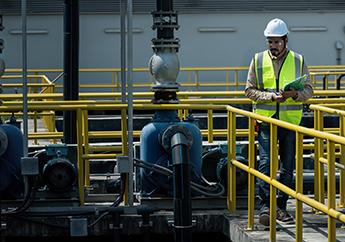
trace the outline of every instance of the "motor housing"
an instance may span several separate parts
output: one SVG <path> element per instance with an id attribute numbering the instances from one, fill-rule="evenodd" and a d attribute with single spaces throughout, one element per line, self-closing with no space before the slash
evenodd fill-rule
<path id="1" fill-rule="evenodd" d="M 74 165 L 71 161 L 67 159 L 67 155 L 68 149 L 66 145 L 62 144 L 55 144 L 53 145 L 48 145 L 46 148 L 46 152 L 47 156 L 52 157 L 51 159 L 47 161 L 43 168 L 43 172 L 42 176 L 45 184 L 48 187 L 49 191 L 60 193 L 66 192 L 70 191 L 75 183 L 77 175 L 76 169 Z"/>

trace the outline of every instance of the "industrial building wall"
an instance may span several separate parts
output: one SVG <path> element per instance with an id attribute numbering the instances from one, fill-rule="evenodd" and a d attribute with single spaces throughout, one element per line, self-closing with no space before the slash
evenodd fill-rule
<path id="1" fill-rule="evenodd" d="M 336 64 L 336 56 L 335 41 L 345 42 L 344 11 L 319 13 L 311 12 L 296 12 L 282 13 L 262 12 L 258 13 L 180 14 L 179 19 L 180 28 L 175 35 L 182 41 L 179 55 L 182 67 L 205 66 L 247 66 L 255 52 L 265 49 L 266 45 L 263 31 L 266 24 L 270 19 L 277 17 L 281 18 L 287 22 L 292 31 L 289 36 L 289 47 L 304 55 L 308 65 L 331 65 Z M 97 67 L 120 67 L 120 51 L 119 16 L 110 14 L 94 15 L 83 14 L 80 19 L 80 68 Z M 28 19 L 28 68 L 61 68 L 63 63 L 63 15 L 30 15 Z M 152 52 L 150 45 L 155 33 L 151 28 L 152 18 L 150 14 L 135 14 L 133 19 L 134 33 L 134 67 L 146 67 Z M 20 33 L 21 23 L 21 16 L 5 15 L 3 20 L 6 30 L 0 34 L 5 41 L 5 48 L 2 55 L 9 69 L 21 67 L 21 37 Z M 345 64 L 345 50 L 341 51 L 342 64 Z"/>

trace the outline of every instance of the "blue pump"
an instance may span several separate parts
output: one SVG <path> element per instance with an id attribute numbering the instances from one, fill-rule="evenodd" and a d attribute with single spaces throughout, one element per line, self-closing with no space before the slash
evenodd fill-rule
<path id="1" fill-rule="evenodd" d="M 175 110 L 161 110 L 156 111 L 152 122 L 146 125 L 142 130 L 140 138 L 140 159 L 149 163 L 171 168 L 172 164 L 172 158 L 170 153 L 162 146 L 161 139 L 164 131 L 172 125 L 184 126 L 190 131 L 193 137 L 193 142 L 189 151 L 191 166 L 192 166 L 191 173 L 191 180 L 198 182 L 201 172 L 202 146 L 202 138 L 201 133 L 194 119 L 190 118 L 185 121 L 180 121 Z M 172 196 L 172 177 L 162 175 L 142 168 L 140 172 L 141 178 L 141 190 L 142 196 L 161 195 L 165 195 Z"/>
<path id="2" fill-rule="evenodd" d="M 16 127 L 12 125 L 6 124 L 2 124 L 0 127 L 1 138 L 0 145 L 1 154 L 0 155 L 0 199 L 12 199 L 19 198 L 23 192 L 24 187 L 22 178 L 21 173 L 21 157 L 23 157 L 23 139 L 22 132 Z"/>

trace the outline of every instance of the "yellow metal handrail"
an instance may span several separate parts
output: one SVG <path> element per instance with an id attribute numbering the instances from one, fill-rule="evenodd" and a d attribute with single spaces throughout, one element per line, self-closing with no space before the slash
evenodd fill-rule
<path id="1" fill-rule="evenodd" d="M 343 137 L 295 125 L 278 120 L 262 116 L 229 106 L 228 107 L 228 165 L 229 181 L 228 185 L 229 189 L 228 194 L 228 203 L 230 211 L 235 211 L 236 207 L 236 167 L 248 172 L 248 229 L 254 229 L 254 184 L 253 175 L 270 184 L 270 202 L 271 206 L 270 213 L 270 241 L 276 241 L 276 188 L 297 199 L 296 200 L 296 241 L 302 241 L 302 228 L 303 218 L 302 203 L 305 203 L 314 208 L 328 215 L 328 241 L 335 241 L 336 233 L 335 220 L 337 219 L 345 224 L 345 214 L 337 211 L 335 201 L 335 142 L 345 146 L 345 138 Z M 302 193 L 303 181 L 303 136 L 308 136 L 327 141 L 327 160 L 328 178 L 327 182 L 328 186 L 327 193 L 328 201 L 327 206 L 316 199 L 312 199 Z M 236 146 L 235 142 L 236 138 L 236 122 L 235 115 L 242 115 L 249 118 L 249 133 L 252 137 L 254 127 L 253 120 L 260 120 L 270 124 L 270 138 L 271 152 L 270 156 L 271 166 L 271 172 L 269 177 L 257 171 L 254 167 L 254 139 L 249 137 L 249 164 L 246 165 L 236 160 Z M 296 132 L 296 189 L 294 190 L 284 185 L 276 180 L 276 174 L 278 161 L 277 146 L 277 127 L 288 129 Z"/>
<path id="2" fill-rule="evenodd" d="M 207 104 L 218 104 L 222 105 L 231 104 L 251 104 L 250 100 L 246 98 L 203 98 L 199 99 L 180 99 L 180 104 L 198 104 L 202 105 Z M 219 129 L 214 131 L 212 128 L 212 111 L 209 111 L 208 116 L 208 120 L 209 124 L 207 130 L 202 130 L 203 137 L 208 137 L 208 141 L 212 143 L 213 137 L 226 137 L 226 130 Z M 51 111 L 42 113 L 42 112 L 37 113 L 37 116 L 41 116 L 45 121 L 48 132 L 52 133 L 56 131 L 55 124 L 55 113 L 52 109 Z M 60 105 L 66 103 L 63 101 L 53 101 L 51 94 L 29 94 L 29 100 L 45 100 L 44 105 Z M 77 101 L 69 101 L 68 103 L 72 105 L 109 104 L 120 104 L 120 101 L 111 101 L 103 100 L 99 101 L 93 100 L 79 100 Z M 335 98 L 329 99 L 312 99 L 307 102 L 312 103 L 318 103 L 333 102 L 335 103 L 344 102 L 344 98 Z M 207 97 L 207 95 L 212 95 L 216 96 L 225 95 L 233 96 L 238 94 L 238 92 L 233 93 L 231 92 L 227 93 L 211 92 L 205 94 L 198 92 L 196 93 L 192 92 L 190 96 L 199 95 Z M 8 95 L 4 94 L 0 94 L 0 98 L 5 96 L 4 100 L 10 100 L 19 98 L 22 94 L 12 94 Z M 3 105 L 8 106 L 13 106 L 22 105 L 22 101 L 4 101 Z M 137 99 L 133 101 L 136 104 L 151 104 L 150 100 L 142 99 Z M 178 109 L 180 118 L 186 118 L 189 110 Z M 34 107 L 43 105 L 41 101 L 29 101 L 29 105 Z M 31 133 L 30 138 L 35 140 L 40 139 L 42 136 Z M 246 135 L 249 130 L 237 130 L 242 135 Z M 334 93 L 329 91 L 325 91 L 325 95 L 329 94 L 333 95 Z M 55 135 L 51 138 L 54 143 L 56 141 Z M 188 93 L 178 93 L 183 97 Z M 306 145 L 304 146 L 310 149 L 315 147 Z M 333 132 L 337 132 L 336 129 L 328 129 Z M 138 137 L 138 133 L 135 132 L 133 136 Z M 7 116 L 11 113 L 6 113 L 2 116 Z M 16 113 L 16 115 L 21 115 L 21 113 Z M 101 134 L 99 134 L 98 138 L 101 138 Z"/>
<path id="3" fill-rule="evenodd" d="M 47 94 L 48 93 L 54 93 L 54 84 L 49 80 L 47 76 L 43 75 L 28 75 L 28 93 L 38 93 L 38 92 Z M 50 112 L 50 115 L 38 115 L 39 114 L 35 111 L 33 115 L 30 116 L 33 117 L 34 131 L 37 132 L 38 127 L 38 120 L 39 116 L 43 116 L 42 117 L 48 130 L 52 132 L 54 130 L 55 124 L 54 113 Z M 10 80 L 11 81 L 17 81 L 17 83 L 3 83 L 2 86 L 4 88 L 22 88 L 23 86 L 21 82 L 22 75 L 6 75 L 1 78 L 6 81 Z M 17 94 L 18 100 L 22 99 L 22 94 Z M 36 144 L 39 142 L 35 138 L 34 143 Z M 42 99 L 45 100 L 53 100 L 51 99 Z M 31 98 L 32 101 L 36 99 Z"/>
<path id="4" fill-rule="evenodd" d="M 228 126 L 227 130 L 228 138 L 229 175 L 228 192 L 228 204 L 231 211 L 236 210 L 236 167 L 248 172 L 249 176 L 248 203 L 248 228 L 253 230 L 254 202 L 254 176 L 259 178 L 270 184 L 271 190 L 271 201 L 272 209 L 270 225 L 270 235 L 271 241 L 275 241 L 275 218 L 274 213 L 276 204 L 274 195 L 277 188 L 288 194 L 296 199 L 296 240 L 301 242 L 302 234 L 302 203 L 305 203 L 320 211 L 328 215 L 328 229 L 329 241 L 335 241 L 335 219 L 345 223 L 345 215 L 335 210 L 335 144 L 345 145 L 345 138 L 340 136 L 306 128 L 294 125 L 278 120 L 265 117 L 246 111 L 226 105 L 213 105 L 171 104 L 163 105 L 141 104 L 134 104 L 134 109 L 145 110 L 175 110 L 179 109 L 184 110 L 213 110 L 207 112 L 210 114 L 217 110 L 222 111 L 227 110 L 228 118 Z M 125 120 L 125 112 L 127 108 L 127 104 L 85 104 L 65 101 L 54 105 L 47 104 L 43 102 L 39 105 L 35 105 L 29 104 L 28 111 L 61 110 L 77 110 L 78 164 L 78 179 L 80 187 L 79 190 L 82 204 L 85 198 L 84 189 L 88 184 L 87 176 L 88 174 L 88 160 L 96 158 L 115 158 L 116 154 L 113 153 L 105 155 L 92 154 L 84 150 L 88 135 L 87 120 L 87 110 L 122 110 L 123 120 Z M 304 136 L 310 136 L 318 139 L 327 141 L 327 151 L 328 187 L 327 191 L 328 195 L 328 202 L 326 205 L 301 193 L 303 176 L 302 172 L 303 156 L 303 146 L 302 144 Z M 296 152 L 297 156 L 296 163 L 296 189 L 294 190 L 285 186 L 276 180 L 277 161 L 278 157 L 276 148 L 277 142 L 277 127 L 282 127 L 296 132 Z M 271 128 L 271 163 L 272 171 L 269 177 L 255 170 L 254 120 L 261 120 L 270 124 Z M 244 165 L 236 160 L 236 115 L 244 116 L 249 118 L 249 165 Z M 21 111 L 22 107 L 17 105 L 11 106 L 0 106 L 0 112 L 17 111 Z M 124 121 L 122 129 L 122 139 L 126 141 L 127 137 L 126 127 Z M 121 152 L 125 155 L 125 144 Z"/>
<path id="5" fill-rule="evenodd" d="M 180 76 L 180 82 L 182 87 L 194 87 L 196 91 L 203 87 L 224 87 L 227 91 L 230 88 L 237 90 L 243 89 L 245 84 L 245 80 L 239 80 L 239 73 L 245 75 L 248 70 L 248 66 L 240 66 L 238 67 L 184 67 L 180 68 L 181 75 Z M 336 80 L 338 76 L 345 73 L 345 66 L 334 66 L 309 66 L 312 81 L 317 89 L 321 88 L 319 85 L 325 81 L 326 89 L 331 89 L 336 87 Z M 96 84 L 89 84 L 81 83 L 80 88 L 99 88 L 112 90 L 112 92 L 121 88 L 121 84 L 119 80 L 121 69 L 119 68 L 82 68 L 78 71 L 82 73 L 111 73 L 111 81 L 105 82 L 100 84 L 98 80 Z M 134 73 L 143 73 L 147 74 L 146 81 L 141 81 L 137 80 L 133 85 L 134 88 L 149 88 L 153 79 L 149 74 L 149 68 L 133 68 Z M 224 73 L 224 81 L 218 81 L 216 80 L 210 81 L 201 80 L 200 73 L 204 73 L 211 72 Z M 54 73 L 61 73 L 63 69 L 29 69 L 28 72 L 36 74 L 43 73 L 43 74 Z M 10 74 L 13 73 L 21 73 L 21 69 L 6 69 L 6 73 Z M 186 80 L 182 77 L 185 72 L 187 76 Z M 230 78 L 230 72 L 233 73 L 233 78 Z M 334 77 L 331 81 L 329 79 L 330 75 Z M 61 88 L 61 84 L 57 84 L 56 87 Z M 318 78 L 322 76 L 322 81 Z"/>
<path id="6" fill-rule="evenodd" d="M 324 197 L 324 191 L 323 187 L 324 181 L 324 166 L 325 162 L 324 153 L 324 144 L 323 140 L 315 139 L 315 157 L 314 161 L 316 181 L 314 185 L 314 188 L 316 192 L 316 196 L 318 201 L 323 202 L 325 198 Z M 324 118 L 323 114 L 326 113 L 339 116 L 339 128 L 334 129 L 336 133 L 345 138 L 345 111 L 328 107 L 317 105 L 310 105 L 310 109 L 314 111 L 314 129 L 321 131 L 325 131 L 324 124 Z M 340 193 L 340 197 L 338 206 L 342 208 L 345 206 L 345 150 L 345 145 L 340 145 L 339 149 L 340 149 L 339 159 L 340 163 L 335 163 L 335 167 L 340 168 L 340 188 L 339 186 Z M 342 104 L 338 104 L 337 107 L 344 107 L 345 105 L 344 103 Z"/>

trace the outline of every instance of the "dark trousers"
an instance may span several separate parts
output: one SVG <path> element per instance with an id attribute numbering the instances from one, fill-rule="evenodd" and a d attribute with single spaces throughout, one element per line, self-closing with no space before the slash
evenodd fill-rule
<path id="1" fill-rule="evenodd" d="M 278 181 L 289 187 L 292 187 L 294 165 L 295 163 L 295 155 L 296 151 L 295 142 L 295 132 L 282 128 L 278 128 L 278 135 L 279 148 L 280 164 Z M 270 126 L 265 124 L 261 124 L 259 128 L 258 138 L 259 148 L 259 153 L 258 170 L 268 176 L 270 176 Z M 269 200 L 270 190 L 269 185 L 260 179 L 258 179 L 259 193 L 260 204 L 261 208 L 269 207 Z M 283 210 L 286 210 L 288 195 L 278 190 L 277 203 L 277 207 Z"/>

